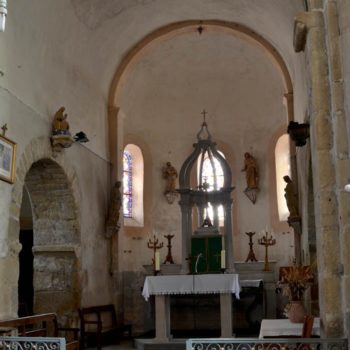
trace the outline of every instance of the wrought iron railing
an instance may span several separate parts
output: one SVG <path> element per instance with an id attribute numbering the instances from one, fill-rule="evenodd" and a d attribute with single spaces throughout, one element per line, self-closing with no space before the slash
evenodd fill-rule
<path id="1" fill-rule="evenodd" d="M 186 350 L 347 350 L 348 346 L 347 343 L 347 339 L 332 339 L 310 338 L 271 338 L 267 339 L 237 338 L 208 338 L 206 339 L 190 339 L 186 341 Z"/>
<path id="2" fill-rule="evenodd" d="M 21 337 L 10 336 L 6 337 L 0 337 L 0 350 L 65 350 L 66 343 L 64 338 L 42 337 Z"/>

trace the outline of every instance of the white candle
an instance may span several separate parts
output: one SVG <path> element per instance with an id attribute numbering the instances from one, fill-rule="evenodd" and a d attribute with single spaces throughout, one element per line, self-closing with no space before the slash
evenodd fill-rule
<path id="1" fill-rule="evenodd" d="M 221 250 L 221 269 L 225 269 L 226 267 L 226 256 L 225 252 L 226 254 L 225 250 Z"/>
<path id="2" fill-rule="evenodd" d="M 156 251 L 155 254 L 155 271 L 160 271 L 160 255 L 159 251 Z"/>

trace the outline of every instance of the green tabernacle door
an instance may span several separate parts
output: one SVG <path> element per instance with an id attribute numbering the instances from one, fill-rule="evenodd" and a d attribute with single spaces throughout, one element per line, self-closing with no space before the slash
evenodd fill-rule
<path id="1" fill-rule="evenodd" d="M 222 236 L 218 235 L 213 236 L 199 237 L 192 237 L 191 248 L 191 269 L 192 273 L 217 273 L 221 271 L 221 260 L 222 240 Z"/>

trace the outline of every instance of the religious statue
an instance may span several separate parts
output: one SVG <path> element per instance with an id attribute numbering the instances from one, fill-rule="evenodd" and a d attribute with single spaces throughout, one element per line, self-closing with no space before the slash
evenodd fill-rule
<path id="1" fill-rule="evenodd" d="M 63 112 L 65 111 L 65 107 L 62 107 L 55 113 L 54 118 L 52 124 L 52 134 L 55 135 L 70 135 L 69 129 L 69 125 L 67 119 L 67 114 Z"/>
<path id="2" fill-rule="evenodd" d="M 162 170 L 163 174 L 163 178 L 167 180 L 166 188 L 164 192 L 165 194 L 171 192 L 175 192 L 176 190 L 176 180 L 178 176 L 178 174 L 176 170 L 171 164 L 171 162 L 167 162 L 166 165 L 167 166 L 164 166 Z"/>
<path id="3" fill-rule="evenodd" d="M 258 168 L 256 159 L 249 153 L 247 151 L 244 155 L 245 159 L 244 160 L 244 166 L 242 170 L 246 172 L 246 177 L 247 189 L 258 189 Z"/>
<path id="4" fill-rule="evenodd" d="M 162 169 L 163 178 L 166 180 L 166 187 L 164 191 L 164 195 L 165 195 L 169 204 L 172 204 L 175 199 L 177 195 L 176 188 L 176 180 L 178 176 L 177 170 L 172 166 L 171 162 L 167 162 L 165 166 Z"/>
<path id="5" fill-rule="evenodd" d="M 118 232 L 120 226 L 118 225 L 120 214 L 120 210 L 122 203 L 122 196 L 120 188 L 121 186 L 121 181 L 116 181 L 114 186 L 112 189 L 110 199 L 107 222 L 106 221 L 107 227 L 108 229 L 112 229 L 113 231 Z"/>
<path id="6" fill-rule="evenodd" d="M 287 206 L 290 213 L 289 219 L 290 218 L 297 217 L 299 216 L 298 209 L 298 200 L 297 196 L 295 192 L 294 186 L 292 181 L 288 175 L 287 175 L 283 177 L 283 178 L 286 183 L 286 186 L 284 190 L 285 191 L 284 198 L 285 196 Z"/>
<path id="7" fill-rule="evenodd" d="M 62 148 L 67 148 L 71 146 L 74 142 L 74 140 L 71 136 L 69 129 L 69 124 L 67 120 L 67 114 L 63 112 L 65 111 L 65 107 L 61 107 L 55 114 L 52 123 L 52 131 L 51 140 L 52 146 L 54 151 L 60 152 Z"/>

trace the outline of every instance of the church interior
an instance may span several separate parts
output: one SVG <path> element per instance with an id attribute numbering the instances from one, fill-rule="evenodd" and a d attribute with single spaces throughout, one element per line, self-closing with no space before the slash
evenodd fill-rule
<path id="1" fill-rule="evenodd" d="M 56 313 L 61 326 L 80 327 L 79 309 L 100 305 L 114 304 L 118 320 L 132 326 L 132 336 L 169 337 L 169 332 L 191 336 L 199 334 L 258 336 L 262 319 L 285 319 L 292 301 L 302 301 L 305 312 L 319 319 L 319 336 L 330 338 L 348 338 L 350 334 L 350 118 L 350 2 L 346 0 L 136 0 L 1 0 L 0 9 L 0 321 L 35 314 Z M 301 274 L 302 283 L 297 296 L 284 294 L 292 270 Z"/>

